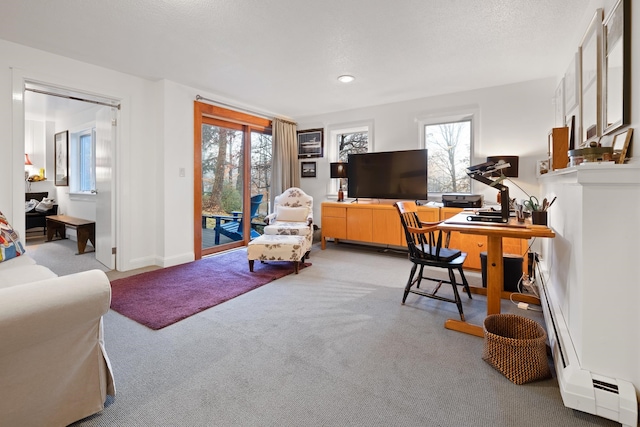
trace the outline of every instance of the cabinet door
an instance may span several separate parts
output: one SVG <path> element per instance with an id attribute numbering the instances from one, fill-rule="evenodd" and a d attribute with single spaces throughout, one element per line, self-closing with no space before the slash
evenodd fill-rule
<path id="1" fill-rule="evenodd" d="M 346 239 L 346 208 L 342 206 L 337 207 L 322 203 L 322 225 L 321 229 L 323 238 Z"/>
<path id="2" fill-rule="evenodd" d="M 327 238 L 344 239 L 347 237 L 346 228 L 346 218 L 330 217 L 322 217 L 322 233 L 323 237 Z"/>
<path id="3" fill-rule="evenodd" d="M 391 209 L 372 209 L 372 242 L 376 243 L 393 245 L 398 246 L 403 245 L 403 241 L 401 239 L 401 226 L 399 214 L 395 208 Z"/>
<path id="4" fill-rule="evenodd" d="M 372 209 L 362 208 L 351 208 L 347 210 L 347 239 L 352 240 L 366 242 L 372 242 L 372 228 L 373 224 L 372 213 Z"/>

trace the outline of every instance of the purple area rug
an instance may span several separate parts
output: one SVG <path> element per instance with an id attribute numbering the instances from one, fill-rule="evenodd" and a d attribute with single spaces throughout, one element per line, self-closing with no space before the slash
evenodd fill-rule
<path id="1" fill-rule="evenodd" d="M 262 263 L 258 261 L 254 265 L 254 272 L 249 272 L 246 250 L 242 249 L 206 258 L 185 264 L 152 271 L 112 281 L 112 296 L 111 309 L 154 330 L 160 329 L 278 279 L 294 272 L 293 262 L 274 262 Z M 305 263 L 301 268 L 311 264 Z"/>

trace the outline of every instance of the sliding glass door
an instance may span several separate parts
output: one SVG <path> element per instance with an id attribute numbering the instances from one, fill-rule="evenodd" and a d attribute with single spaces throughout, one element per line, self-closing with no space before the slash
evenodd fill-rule
<path id="1" fill-rule="evenodd" d="M 269 185 L 271 166 L 271 135 L 270 124 L 268 120 L 246 115 L 206 104 L 195 102 L 195 112 L 194 169 L 195 173 L 194 190 L 194 249 L 197 259 L 204 255 L 246 245 L 250 240 L 259 236 L 262 232 L 264 225 L 264 217 L 268 213 Z"/>

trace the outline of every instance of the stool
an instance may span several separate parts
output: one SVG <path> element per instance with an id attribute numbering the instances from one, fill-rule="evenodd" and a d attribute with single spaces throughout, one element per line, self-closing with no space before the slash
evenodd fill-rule
<path id="1" fill-rule="evenodd" d="M 267 261 L 290 261 L 294 262 L 294 270 L 297 275 L 299 271 L 299 263 L 304 261 L 305 254 L 309 250 L 306 237 L 293 235 L 263 235 L 249 242 L 247 249 L 247 253 L 249 264 L 249 270 L 253 273 L 254 260 Z"/>

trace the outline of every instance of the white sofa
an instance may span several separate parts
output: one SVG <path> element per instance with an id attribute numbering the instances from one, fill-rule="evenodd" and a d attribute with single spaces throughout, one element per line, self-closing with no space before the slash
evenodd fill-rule
<path id="1" fill-rule="evenodd" d="M 103 271 L 95 270 L 58 277 L 50 270 L 37 264 L 26 254 L 0 262 L 0 426 L 65 426 L 102 410 L 107 396 L 116 394 L 109 360 L 104 347 L 102 317 L 109 309 L 111 296 L 110 282 Z"/>

